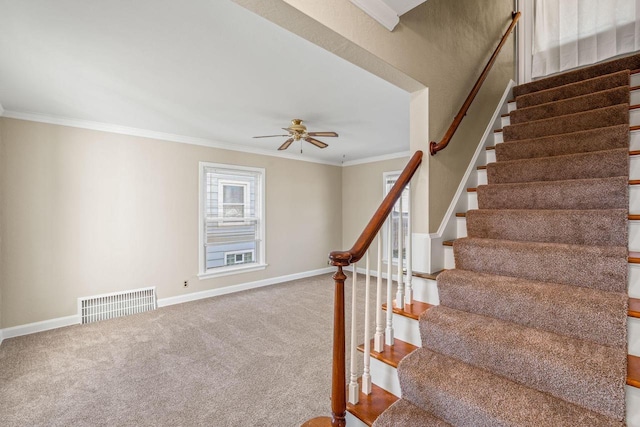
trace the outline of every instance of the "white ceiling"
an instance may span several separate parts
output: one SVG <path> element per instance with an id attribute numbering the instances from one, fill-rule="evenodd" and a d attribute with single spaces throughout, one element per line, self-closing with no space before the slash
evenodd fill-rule
<path id="1" fill-rule="evenodd" d="M 6 116 L 110 129 L 110 124 L 117 131 L 164 136 L 173 139 L 278 155 L 277 148 L 287 138 L 251 139 L 256 135 L 280 134 L 293 118 L 303 118 L 310 131 L 337 131 L 340 138 L 320 138 L 331 145 L 323 151 L 309 144 L 293 144 L 284 155 L 338 164 L 371 157 L 409 151 L 409 94 L 404 91 L 227 0 L 192 0 L 185 2 L 170 0 L 56 0 L 0 0 L 0 102 Z"/>

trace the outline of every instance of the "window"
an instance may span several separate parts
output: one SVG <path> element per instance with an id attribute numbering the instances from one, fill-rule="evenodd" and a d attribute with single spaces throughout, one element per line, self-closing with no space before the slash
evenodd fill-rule
<path id="1" fill-rule="evenodd" d="M 225 252 L 225 265 L 231 265 L 249 263 L 253 262 L 254 251 L 252 249 L 251 251 L 237 252 Z"/>
<path id="2" fill-rule="evenodd" d="M 264 246 L 264 169 L 235 166 L 200 162 L 200 252 L 200 278 L 207 278 L 264 268 L 265 253 Z"/>
<path id="3" fill-rule="evenodd" d="M 391 236 L 392 254 L 392 262 L 397 265 L 398 261 L 398 226 L 402 223 L 403 252 L 402 256 L 403 264 L 406 263 L 406 248 L 408 233 L 408 224 L 410 204 L 410 183 L 404 190 L 401 197 L 402 207 L 401 211 L 398 201 L 390 214 L 392 226 Z M 387 195 L 395 183 L 401 172 L 385 172 L 383 175 L 384 195 Z M 384 225 L 382 234 L 383 242 L 383 259 L 386 263 L 388 259 L 387 250 L 388 235 L 389 233 L 387 224 Z"/>

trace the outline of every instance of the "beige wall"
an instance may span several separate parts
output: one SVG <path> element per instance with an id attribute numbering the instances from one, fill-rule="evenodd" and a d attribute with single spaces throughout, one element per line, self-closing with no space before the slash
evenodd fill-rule
<path id="1" fill-rule="evenodd" d="M 419 90 L 415 86 L 386 69 L 368 55 L 375 56 L 412 81 L 416 81 L 429 88 L 429 135 L 431 140 L 440 140 L 466 97 L 511 20 L 513 0 L 430 0 L 401 17 L 399 25 L 391 33 L 347 0 L 234 0 L 238 3 L 409 91 Z M 429 232 L 437 230 L 491 115 L 509 81 L 515 74 L 512 36 L 502 52 L 493 70 L 458 133 L 448 148 L 434 157 L 429 157 Z M 314 25 L 299 18 L 282 4 L 312 18 L 322 25 Z M 301 28 L 299 22 L 305 22 L 305 28 Z M 428 230 L 416 229 L 420 234 Z"/>
<path id="2" fill-rule="evenodd" d="M 409 159 L 406 157 L 395 159 L 344 167 L 342 173 L 343 190 L 342 195 L 342 247 L 334 249 L 345 250 L 350 249 L 379 206 L 384 196 L 383 177 L 383 172 L 401 171 L 406 165 Z M 376 265 L 373 257 L 371 261 L 372 269 Z M 376 247 L 374 241 L 372 248 Z"/>
<path id="3" fill-rule="evenodd" d="M 4 161 L 3 163 L 4 155 L 4 146 L 2 136 L 2 129 L 3 123 L 0 119 L 0 332 L 3 326 L 2 319 L 2 300 L 3 280 L 3 276 L 1 273 L 4 269 L 2 253 L 3 245 L 3 236 L 4 232 L 1 224 L 3 223 L 4 199 L 4 175 L 2 172 L 4 168 Z M 2 336 L 0 336 L 0 343 L 2 340 Z"/>
<path id="4" fill-rule="evenodd" d="M 3 118 L 0 122 L 0 140 L 4 149 L 0 158 L 0 190 L 4 197 L 0 222 L 2 303 L 0 307 L 3 328 L 76 314 L 77 297 L 156 285 L 159 298 L 163 298 L 327 267 L 327 253 L 342 243 L 341 194 L 342 168 L 311 163 L 60 126 Z M 206 161 L 266 168 L 266 208 L 267 270 L 199 281 L 196 276 L 198 272 L 198 161 Z M 189 280 L 189 288 L 183 288 L 183 280 Z"/>

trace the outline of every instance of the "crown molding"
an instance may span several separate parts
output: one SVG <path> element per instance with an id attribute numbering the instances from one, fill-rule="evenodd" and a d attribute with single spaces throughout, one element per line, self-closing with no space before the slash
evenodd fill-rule
<path id="1" fill-rule="evenodd" d="M 345 162 L 341 165 L 344 167 L 352 166 L 371 163 L 389 160 L 406 157 L 406 158 L 410 157 L 411 153 L 410 151 L 405 151 L 383 155 L 371 157 L 350 161 Z"/>
<path id="2" fill-rule="evenodd" d="M 203 146 L 213 148 L 260 155 L 282 158 L 293 160 L 336 166 L 343 166 L 340 162 L 325 160 L 304 156 L 282 152 L 275 152 L 268 150 L 251 147 L 219 142 L 203 138 L 192 137 L 148 130 L 98 122 L 60 117 L 32 113 L 28 113 L 4 110 L 3 116 L 9 118 L 58 125 L 93 130 L 133 136 L 180 143 Z"/>

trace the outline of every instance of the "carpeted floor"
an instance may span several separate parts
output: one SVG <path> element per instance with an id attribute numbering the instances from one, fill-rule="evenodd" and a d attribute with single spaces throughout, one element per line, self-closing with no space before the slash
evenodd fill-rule
<path id="1" fill-rule="evenodd" d="M 0 426 L 298 426 L 309 418 L 330 414 L 330 393 L 333 285 L 330 274 L 234 294 L 162 308 L 152 312 L 86 325 L 79 325 L 6 340 L 0 346 Z"/>

